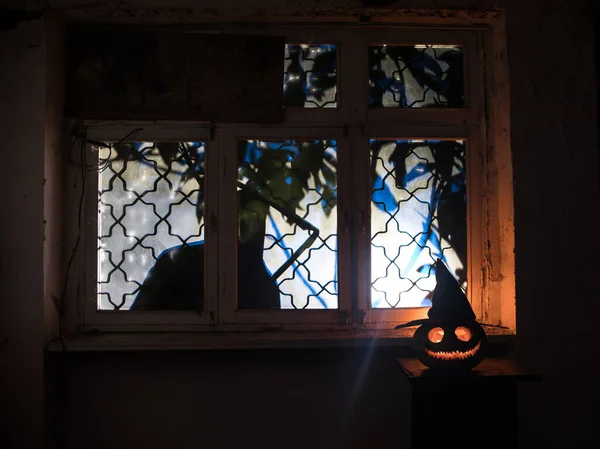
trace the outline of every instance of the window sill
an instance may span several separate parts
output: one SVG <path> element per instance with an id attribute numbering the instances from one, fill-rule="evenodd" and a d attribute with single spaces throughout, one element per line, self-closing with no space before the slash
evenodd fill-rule
<path id="1" fill-rule="evenodd" d="M 62 342 L 56 338 L 48 343 L 48 351 L 68 351 L 77 352 L 100 351 L 148 351 L 193 350 L 256 349 L 305 348 L 349 348 L 382 347 L 410 348 L 413 329 L 390 330 L 356 329 L 345 331 L 334 330 L 324 331 L 310 331 L 216 332 L 89 332 L 66 338 Z M 490 344 L 500 346 L 511 345 L 516 337 L 513 331 L 500 328 L 485 328 Z"/>

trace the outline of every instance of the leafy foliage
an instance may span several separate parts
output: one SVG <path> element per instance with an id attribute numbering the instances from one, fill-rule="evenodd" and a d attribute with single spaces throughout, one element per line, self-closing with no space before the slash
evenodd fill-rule
<path id="1" fill-rule="evenodd" d="M 463 70 L 463 56 L 462 51 L 451 48 L 437 48 L 430 46 L 423 48 L 418 48 L 414 46 L 383 46 L 370 48 L 369 57 L 371 70 L 370 75 L 371 90 L 370 95 L 370 106 L 375 107 L 390 106 L 389 102 L 384 101 L 385 92 L 392 92 L 397 107 L 460 107 L 464 105 Z M 411 98 L 407 91 L 412 87 L 415 82 L 419 87 L 422 93 L 422 98 Z M 433 103 L 428 102 L 425 97 L 429 91 L 433 96 Z"/>
<path id="2" fill-rule="evenodd" d="M 194 189 L 198 191 L 198 196 L 196 206 L 196 214 L 198 221 L 202 222 L 204 214 L 204 189 L 205 157 L 204 146 L 198 142 L 156 142 L 152 143 L 139 142 L 135 143 L 126 143 L 118 144 L 113 147 L 115 151 L 112 161 L 122 161 L 126 164 L 132 162 L 150 165 L 166 179 L 166 175 L 173 173 L 179 175 L 180 181 L 179 188 L 190 182 L 195 183 Z"/>
<path id="3" fill-rule="evenodd" d="M 337 53 L 335 45 L 319 45 L 315 46 L 303 45 L 286 45 L 286 69 L 284 81 L 284 105 L 290 107 L 303 107 L 308 106 L 325 107 L 336 102 L 326 98 L 328 92 L 336 87 L 337 79 Z"/>
<path id="4" fill-rule="evenodd" d="M 428 172 L 432 174 L 432 185 L 434 193 L 428 208 L 429 212 L 425 219 L 425 242 L 434 239 L 436 230 L 440 237 L 451 244 L 463 266 L 467 264 L 467 245 L 465 229 L 466 205 L 466 195 L 465 170 L 466 164 L 464 143 L 455 141 L 417 142 L 409 141 L 395 141 L 393 150 L 388 161 L 394 168 L 394 177 L 397 189 L 410 190 L 409 184 L 418 173 L 407 172 L 406 159 L 419 147 L 426 145 L 431 150 L 432 160 L 423 160 Z M 383 146 L 390 142 L 376 140 L 371 142 L 371 172 L 372 190 L 375 192 L 382 189 L 384 182 L 376 171 L 376 164 Z M 374 205 L 389 213 L 385 201 L 375 200 L 383 195 L 373 195 Z M 465 282 L 466 272 L 458 273 L 460 282 Z M 433 224 L 437 218 L 437 229 Z M 413 172 L 420 168 L 415 166 Z"/>
<path id="5" fill-rule="evenodd" d="M 335 146 L 335 142 L 327 141 L 296 142 L 292 141 L 280 142 L 270 142 L 240 141 L 238 148 L 238 162 L 239 178 L 245 181 L 245 185 L 252 191 L 262 192 L 285 209 L 297 213 L 301 213 L 301 202 L 312 187 L 323 197 L 319 204 L 328 216 L 336 203 L 336 180 L 337 162 L 335 156 L 326 150 Z M 247 201 L 240 195 L 239 211 L 240 227 L 240 238 L 243 242 L 249 237 L 245 233 L 259 228 L 258 224 L 252 222 L 257 221 L 263 224 L 270 207 L 252 199 Z M 309 180 L 314 183 L 314 187 L 309 185 Z"/>
<path id="6" fill-rule="evenodd" d="M 328 146 L 335 146 L 335 142 L 322 141 L 304 142 L 271 142 L 259 147 L 258 143 L 241 141 L 238 150 L 238 164 L 239 176 L 251 190 L 262 192 L 288 210 L 300 213 L 299 206 L 309 191 L 309 178 L 314 184 L 314 188 L 322 198 L 319 204 L 328 216 L 337 202 L 337 161 L 335 155 L 326 151 Z M 371 106 L 383 106 L 385 92 L 392 90 L 399 93 L 398 106 L 412 106 L 406 94 L 406 73 L 422 88 L 435 93 L 433 106 L 458 107 L 464 105 L 464 91 L 462 85 L 462 51 L 424 49 L 411 46 L 389 46 L 385 47 L 371 47 L 369 54 L 371 70 Z M 465 229 L 460 217 L 464 218 L 466 187 L 456 174 L 458 165 L 464 170 L 464 148 L 457 153 L 456 142 L 443 142 L 431 146 L 434 162 L 428 162 L 429 168 L 436 177 L 435 195 L 430 210 L 436 210 L 440 236 L 452 244 L 462 262 L 466 262 L 466 241 L 458 230 Z M 324 101 L 325 93 L 336 86 L 337 78 L 336 68 L 337 54 L 335 45 L 310 46 L 288 45 L 286 61 L 286 82 L 284 92 L 284 105 L 304 107 L 309 98 L 318 103 Z M 171 173 L 176 162 L 181 171 L 181 186 L 191 182 L 197 184 L 198 193 L 197 210 L 198 221 L 202 221 L 204 212 L 204 184 L 205 156 L 204 147 L 197 143 L 165 143 L 139 144 L 120 144 L 115 146 L 115 159 L 155 165 Z M 256 233 L 264 232 L 264 222 L 271 208 L 253 196 L 239 195 L 240 240 L 246 240 Z M 417 143 L 398 142 L 390 160 L 395 166 L 396 187 L 404 189 L 409 179 L 404 161 Z M 384 68 L 384 60 L 393 61 L 395 68 L 392 72 Z M 372 149 L 376 155 L 381 141 L 374 141 Z M 428 217 L 429 233 L 433 232 L 432 217 Z M 290 77 L 295 77 L 295 82 L 288 82 Z M 444 103 L 438 102 L 437 98 L 444 98 Z M 372 182 L 377 182 L 374 172 Z"/>

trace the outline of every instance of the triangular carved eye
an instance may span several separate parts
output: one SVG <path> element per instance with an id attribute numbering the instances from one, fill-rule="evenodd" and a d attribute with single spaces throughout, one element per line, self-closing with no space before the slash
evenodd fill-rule
<path id="1" fill-rule="evenodd" d="M 455 329 L 455 334 L 458 339 L 464 342 L 468 342 L 472 338 L 472 334 L 470 330 L 468 328 L 461 326 L 460 326 Z"/>
<path id="2" fill-rule="evenodd" d="M 442 341 L 444 336 L 444 330 L 440 327 L 436 327 L 428 331 L 428 339 L 433 343 L 438 343 Z"/>

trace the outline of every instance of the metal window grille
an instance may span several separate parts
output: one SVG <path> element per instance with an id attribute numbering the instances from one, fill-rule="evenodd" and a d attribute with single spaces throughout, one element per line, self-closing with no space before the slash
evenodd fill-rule
<path id="1" fill-rule="evenodd" d="M 239 275 L 239 308 L 268 308 L 279 309 L 338 308 L 337 287 L 337 158 L 335 141 L 285 141 L 281 142 L 241 141 L 239 145 L 239 242 L 238 247 Z"/>
<path id="2" fill-rule="evenodd" d="M 333 45 L 294 45 L 288 44 L 285 49 L 284 64 L 284 105 L 311 108 L 337 108 L 337 47 Z"/>
<path id="3" fill-rule="evenodd" d="M 438 257 L 445 261 L 466 289 L 466 200 L 465 145 L 460 141 L 389 141 L 371 140 L 372 197 L 371 214 L 371 270 L 372 302 L 373 308 L 389 308 L 430 306 L 432 292 L 435 286 L 435 261 Z"/>
<path id="4" fill-rule="evenodd" d="M 370 78 L 371 89 L 369 102 L 371 107 L 403 107 L 412 108 L 435 107 L 459 107 L 464 106 L 463 65 L 463 52 L 462 47 L 433 45 L 397 46 L 369 46 Z"/>
<path id="5" fill-rule="evenodd" d="M 100 162 L 98 200 L 99 211 L 98 238 L 98 309 L 127 310 L 131 308 L 159 259 L 182 247 L 201 244 L 204 237 L 203 202 L 203 186 L 205 155 L 205 145 L 200 142 L 139 142 L 116 145 L 99 149 Z M 164 308 L 170 308 L 167 302 Z"/>

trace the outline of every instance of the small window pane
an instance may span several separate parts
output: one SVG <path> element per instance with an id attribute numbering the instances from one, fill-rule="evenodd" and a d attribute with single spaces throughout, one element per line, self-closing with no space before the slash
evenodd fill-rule
<path id="1" fill-rule="evenodd" d="M 99 173 L 98 274 L 98 308 L 102 310 L 202 310 L 204 305 L 204 191 L 205 145 L 200 142 L 138 142 L 99 149 L 100 167 Z"/>
<path id="2" fill-rule="evenodd" d="M 289 44 L 285 46 L 284 75 L 284 106 L 289 107 L 320 108 L 337 108 L 337 47 L 333 45 L 293 45 Z"/>
<path id="3" fill-rule="evenodd" d="M 279 142 L 243 141 L 239 142 L 238 163 L 239 170 L 238 183 L 238 308 L 243 309 L 333 309 L 338 307 L 337 218 L 337 157 L 335 141 L 298 141 L 288 140 Z"/>
<path id="4" fill-rule="evenodd" d="M 404 107 L 408 108 L 447 107 L 464 107 L 463 64 L 463 47 L 434 45 L 396 46 L 369 46 L 370 74 L 370 107 Z"/>
<path id="5" fill-rule="evenodd" d="M 371 299 L 373 308 L 431 307 L 431 296 L 435 286 L 435 261 L 439 257 L 446 263 L 466 290 L 467 242 L 466 205 L 465 144 L 461 141 L 390 141 L 372 140 L 370 145 L 372 193 L 371 212 Z"/>

